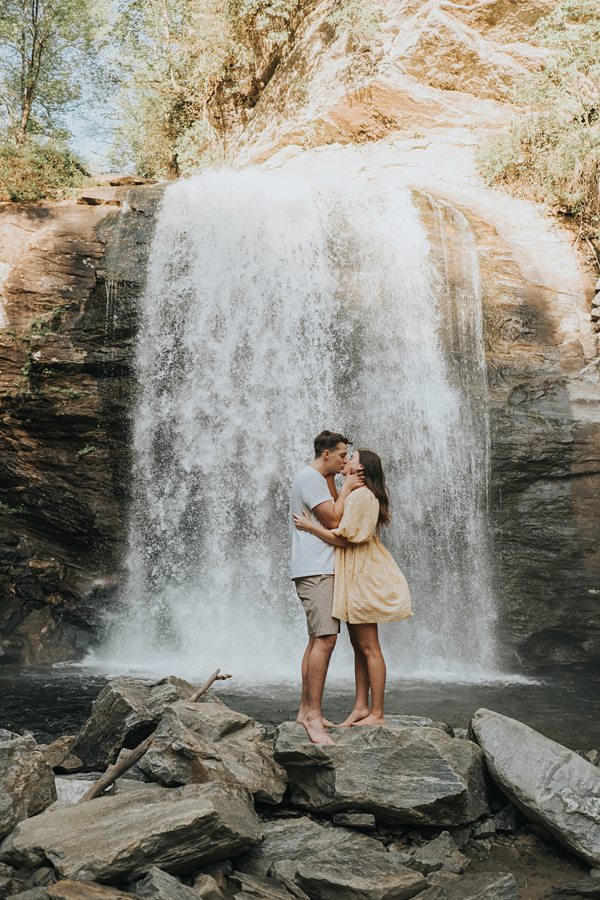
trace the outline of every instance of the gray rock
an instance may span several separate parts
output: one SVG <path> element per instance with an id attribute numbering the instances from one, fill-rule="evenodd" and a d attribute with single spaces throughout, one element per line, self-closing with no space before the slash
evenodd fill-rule
<path id="1" fill-rule="evenodd" d="M 94 702 L 90 716 L 70 748 L 70 752 L 80 758 L 88 768 L 105 768 L 116 760 L 118 754 L 123 747 L 131 749 L 141 742 L 155 729 L 165 705 L 190 696 L 194 691 L 194 685 L 171 676 L 156 682 L 130 677 L 117 678 L 106 685 Z"/>
<path id="2" fill-rule="evenodd" d="M 402 727 L 413 727 L 436 728 L 445 732 L 450 736 L 455 736 L 453 728 L 446 723 L 422 716 L 400 715 L 386 715 L 386 722 L 388 726 L 393 728 Z"/>
<path id="3" fill-rule="evenodd" d="M 105 882 L 130 881 L 139 878 L 155 865 L 173 874 L 183 874 L 243 852 L 261 839 L 261 829 L 248 792 L 237 785 L 189 785 L 176 789 L 166 789 L 153 786 L 139 786 L 122 794 L 49 810 L 20 824 L 0 847 L 0 861 L 33 867 L 50 862 L 62 877 Z"/>
<path id="4" fill-rule="evenodd" d="M 56 799 L 54 775 L 32 735 L 21 736 L 0 728 L 0 838 L 10 833 L 18 822 L 42 811 Z"/>
<path id="5" fill-rule="evenodd" d="M 377 841 L 365 835 L 334 827 L 326 828 L 306 818 L 264 822 L 264 841 L 236 860 L 239 870 L 264 877 L 268 874 L 285 883 L 286 879 L 298 885 L 313 900 L 324 898 L 391 898 L 410 897 L 427 886 L 426 880 L 418 873 L 405 867 Z"/>
<path id="6" fill-rule="evenodd" d="M 225 704 L 212 700 L 200 703 L 180 701 L 165 707 L 150 748 L 139 763 L 140 770 L 149 778 L 167 786 L 210 781 L 243 784 L 259 801 L 276 804 L 281 801 L 287 785 L 285 770 L 275 762 L 271 746 L 264 740 L 262 728 L 251 718 L 228 708 Z"/>
<path id="7" fill-rule="evenodd" d="M 423 890 L 427 883 L 423 876 L 409 869 L 395 865 L 384 855 L 381 860 L 362 860 L 354 858 L 344 860 L 337 858 L 330 861 L 324 859 L 307 861 L 300 865 L 296 874 L 296 881 L 312 900 L 338 900 L 342 897 L 354 900 L 401 900 L 415 896 Z"/>
<path id="8" fill-rule="evenodd" d="M 137 896 L 157 900 L 198 900 L 198 895 L 192 888 L 185 885 L 177 878 L 157 867 L 152 866 L 144 878 L 134 883 L 131 887 Z"/>
<path id="9" fill-rule="evenodd" d="M 467 874 L 453 882 L 441 886 L 442 893 L 429 897 L 429 891 L 418 896 L 423 900 L 431 900 L 438 897 L 448 900 L 519 900 L 517 884 L 513 875 L 509 873 L 497 873 L 489 874 Z"/>
<path id="10" fill-rule="evenodd" d="M 424 874 L 430 873 L 442 868 L 450 873 L 462 874 L 470 863 L 468 857 L 461 853 L 449 832 L 444 831 L 439 836 L 413 851 L 411 855 L 415 862 L 415 868 Z"/>
<path id="11" fill-rule="evenodd" d="M 377 826 L 376 820 L 373 815 L 366 813 L 354 813 L 351 812 L 335 814 L 332 818 L 333 824 L 341 827 L 345 827 L 368 832 L 376 830 Z"/>
<path id="12" fill-rule="evenodd" d="M 50 900 L 131 900 L 135 896 L 128 892 L 85 881 L 62 880 L 58 882 L 47 889 Z"/>
<path id="13" fill-rule="evenodd" d="M 9 877 L 0 876 L 0 896 L 1 900 L 6 900 L 6 898 L 11 897 L 23 891 L 25 887 L 24 883 L 21 879 Z"/>
<path id="14" fill-rule="evenodd" d="M 504 833 L 513 834 L 518 830 L 519 814 L 515 807 L 511 804 L 507 804 L 504 808 L 495 813 L 493 817 L 497 832 Z"/>
<path id="15" fill-rule="evenodd" d="M 300 808 L 331 813 L 355 810 L 374 814 L 378 821 L 392 824 L 457 825 L 469 822 L 488 812 L 482 755 L 475 743 L 453 739 L 438 728 L 395 725 L 332 730 L 336 744 L 332 746 L 310 744 L 303 728 L 295 723 L 284 723 L 278 730 L 274 756 L 287 770 L 292 803 Z"/>
<path id="16" fill-rule="evenodd" d="M 591 878 L 579 880 L 574 882 L 564 883 L 554 886 L 552 890 L 552 897 L 569 897 L 578 899 L 581 898 L 600 898 L 600 883 L 596 880 Z"/>
<path id="17" fill-rule="evenodd" d="M 195 895 L 203 900 L 223 900 L 224 895 L 217 882 L 210 874 L 201 874 L 196 877 L 194 881 L 193 888 Z"/>
<path id="18" fill-rule="evenodd" d="M 40 748 L 46 760 L 53 770 L 59 773 L 70 773 L 75 772 L 83 768 L 83 763 L 81 759 L 73 754 L 70 749 L 75 739 L 75 736 L 65 736 L 57 739 L 49 745 L 41 745 Z"/>
<path id="19" fill-rule="evenodd" d="M 49 895 L 46 889 L 42 887 L 36 887 L 12 896 L 21 900 L 48 900 Z"/>
<path id="20" fill-rule="evenodd" d="M 291 896 L 290 892 L 279 882 L 271 878 L 252 875 L 247 873 L 235 872 L 230 878 L 230 882 L 244 893 L 251 897 L 261 900 L 290 900 Z M 300 890 L 300 894 L 306 897 L 305 893 Z"/>
<path id="21" fill-rule="evenodd" d="M 471 727 L 485 755 L 486 761 L 493 778 L 517 807 L 548 830 L 554 837 L 584 859 L 594 865 L 600 865 L 600 771 L 590 763 L 566 748 L 546 738 L 520 722 L 482 708 L 474 716 Z"/>
<path id="22" fill-rule="evenodd" d="M 485 817 L 485 818 L 475 823 L 472 828 L 472 837 L 475 839 L 481 839 L 489 837 L 496 833 L 496 826 L 495 819 L 490 817 Z"/>
<path id="23" fill-rule="evenodd" d="M 507 872 L 486 875 L 465 875 L 461 878 L 454 876 L 453 881 L 448 880 L 448 876 L 442 883 L 433 885 L 426 891 L 419 895 L 419 900 L 519 900 L 518 888 L 514 876 Z"/>

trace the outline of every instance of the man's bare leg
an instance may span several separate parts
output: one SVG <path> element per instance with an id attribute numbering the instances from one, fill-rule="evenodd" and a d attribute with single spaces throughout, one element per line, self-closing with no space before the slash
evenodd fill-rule
<path id="1" fill-rule="evenodd" d="M 338 636 L 334 634 L 315 638 L 311 651 L 308 657 L 308 708 L 302 723 L 305 727 L 311 741 L 317 744 L 334 744 L 327 733 L 323 722 L 321 708 L 324 686 L 330 660 Z"/>
<path id="2" fill-rule="evenodd" d="M 370 712 L 367 716 L 354 723 L 354 727 L 385 724 L 384 713 L 384 700 L 386 677 L 386 668 L 379 642 L 377 624 L 356 625 L 358 642 L 362 653 L 366 660 L 372 703 Z"/>
<path id="3" fill-rule="evenodd" d="M 348 630 L 354 653 L 355 675 L 355 700 L 353 709 L 347 718 L 341 723 L 341 727 L 349 727 L 368 716 L 370 712 L 369 703 L 369 677 L 366 659 L 361 650 L 355 631 L 356 626 L 348 624 Z"/>
<path id="4" fill-rule="evenodd" d="M 303 724 L 309 706 L 308 699 L 308 660 L 314 644 L 315 639 L 314 635 L 310 635 L 308 641 L 302 660 L 301 667 L 302 686 L 300 706 L 296 719 L 297 723 Z"/>

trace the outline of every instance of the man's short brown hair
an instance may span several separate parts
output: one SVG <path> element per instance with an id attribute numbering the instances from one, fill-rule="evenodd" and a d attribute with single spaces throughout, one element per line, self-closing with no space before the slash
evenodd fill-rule
<path id="1" fill-rule="evenodd" d="M 351 440 L 343 434 L 327 430 L 324 430 L 315 437 L 314 441 L 315 459 L 321 456 L 325 450 L 332 450 L 336 448 L 339 443 L 350 444 Z"/>

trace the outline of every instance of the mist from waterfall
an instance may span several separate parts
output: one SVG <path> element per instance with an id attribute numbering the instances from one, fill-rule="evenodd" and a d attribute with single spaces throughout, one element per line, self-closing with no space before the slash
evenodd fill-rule
<path id="1" fill-rule="evenodd" d="M 414 619 L 381 628 L 390 673 L 418 677 L 484 678 L 494 672 L 494 605 L 490 586 L 486 499 L 489 446 L 477 257 L 467 221 L 453 223 L 464 235 L 464 254 L 449 286 L 446 256 L 434 253 L 409 190 L 363 178 L 301 179 L 279 172 L 210 172 L 166 188 L 151 251 L 137 355 L 139 391 L 134 427 L 133 503 L 130 513 L 127 584 L 102 657 L 135 668 L 200 677 L 218 666 L 248 680 L 297 678 L 305 634 L 305 618 L 289 577 L 288 494 L 294 473 L 312 458 L 312 437 L 324 427 L 342 431 L 381 455 L 391 491 L 393 523 L 383 537 L 408 578 L 414 600 Z M 335 653 L 334 673 L 353 676 L 348 649 L 343 647 Z M 448 212 L 439 205 L 435 209 L 441 232 Z"/>

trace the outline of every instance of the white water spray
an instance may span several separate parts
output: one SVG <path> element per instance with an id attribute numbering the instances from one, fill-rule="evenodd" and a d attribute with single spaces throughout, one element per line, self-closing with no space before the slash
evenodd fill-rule
<path id="1" fill-rule="evenodd" d="M 133 493 L 124 605 L 102 657 L 147 670 L 199 676 L 218 666 L 248 680 L 296 678 L 306 631 L 303 614 L 288 575 L 288 492 L 295 471 L 311 459 L 312 437 L 324 427 L 342 431 L 381 454 L 392 494 L 393 524 L 384 537 L 408 578 L 414 598 L 415 618 L 383 629 L 389 670 L 411 676 L 482 678 L 494 671 L 493 608 L 488 576 L 485 507 L 488 443 L 481 317 L 476 255 L 466 221 L 463 273 L 450 291 L 407 189 L 361 178 L 310 181 L 275 172 L 211 172 L 166 188 L 151 252 L 138 351 L 139 400 L 135 418 Z M 351 675 L 348 657 L 340 653 L 336 671 Z"/>

